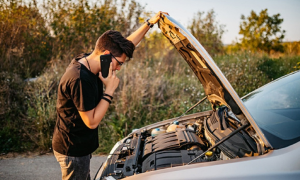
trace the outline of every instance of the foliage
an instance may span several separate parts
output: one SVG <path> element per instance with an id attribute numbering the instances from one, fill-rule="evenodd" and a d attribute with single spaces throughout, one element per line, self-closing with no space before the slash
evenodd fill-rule
<path id="1" fill-rule="evenodd" d="M 261 60 L 261 56 L 257 54 L 253 54 L 245 52 L 242 52 L 234 54 L 226 55 L 216 57 L 215 60 L 217 64 L 239 96 L 241 97 L 271 81 L 267 77 L 263 71 L 258 68 L 258 64 Z"/>
<path id="2" fill-rule="evenodd" d="M 240 47 L 243 49 L 248 49 L 253 52 L 262 51 L 269 53 L 272 51 L 278 51 L 283 52 L 283 47 L 281 43 L 284 37 L 285 30 L 281 30 L 281 26 L 280 26 L 283 21 L 284 20 L 280 18 L 280 14 L 276 14 L 272 16 L 269 16 L 267 9 L 260 11 L 259 15 L 252 10 L 250 16 L 246 18 L 243 14 L 241 17 L 242 21 L 240 25 L 240 29 L 239 34 L 243 36 L 241 39 Z"/>
<path id="3" fill-rule="evenodd" d="M 50 51 L 52 38 L 48 30 L 45 25 L 47 23 L 40 13 L 35 2 L 27 4 L 20 0 L 11 0 L 13 1 L 0 0 L 0 57 L 1 61 L 0 66 L 0 77 L 0 102 L 1 106 L 0 115 L 0 120 L 1 124 L 0 133 L 1 144 L 0 149 L 1 152 L 14 151 L 20 151 L 26 149 L 30 149 L 30 143 L 25 139 L 28 138 L 22 129 L 27 121 L 26 108 L 26 99 L 28 96 L 24 90 L 25 83 L 24 78 L 33 77 L 41 73 L 51 55 Z"/>
<path id="4" fill-rule="evenodd" d="M 42 151 L 48 151 L 51 147 L 52 136 L 56 119 L 56 109 L 57 91 L 59 79 L 60 75 L 64 73 L 64 69 L 58 67 L 57 61 L 53 61 L 50 63 L 48 63 L 47 67 L 41 76 L 39 76 L 36 80 L 32 82 L 28 81 L 24 89 L 27 94 L 28 98 L 26 99 L 27 111 L 26 121 L 24 121 L 24 125 L 22 128 L 22 130 L 26 135 L 33 143 L 33 147 L 37 147 Z M 66 66 L 66 64 L 59 63 L 62 65 Z"/>
<path id="5" fill-rule="evenodd" d="M 45 20 L 40 14 L 36 4 L 25 5 L 22 0 L 14 0 L 12 1 L 0 0 L 0 60 L 1 58 L 0 69 L 2 71 L 7 71 L 19 74 L 23 77 L 31 77 L 39 74 L 50 58 L 51 54 L 48 52 L 51 48 L 51 38 L 48 30 L 45 25 Z"/>
<path id="6" fill-rule="evenodd" d="M 110 0 L 106 0 L 103 2 L 99 1 L 92 3 L 87 0 L 67 1 L 69 0 L 53 0 L 43 5 L 46 11 L 46 15 L 48 18 L 50 27 L 53 31 L 53 35 L 56 37 L 54 43 L 60 46 L 54 46 L 53 50 L 60 58 L 64 55 L 73 56 L 79 54 L 79 52 L 87 52 L 91 51 L 99 36 L 106 31 L 112 29 L 119 30 L 126 36 L 139 26 L 139 19 L 142 15 L 143 7 L 134 1 L 126 1 L 124 0 L 120 2 L 120 7 L 118 7 L 118 1 Z"/>
<path id="7" fill-rule="evenodd" d="M 23 150 L 22 144 L 19 137 L 14 134 L 19 134 L 19 132 L 17 128 L 16 127 L 7 125 L 8 126 L 6 126 L 0 130 L 0 152 L 7 153 L 7 152 L 16 151 L 20 151 L 22 148 Z"/>
<path id="8" fill-rule="evenodd" d="M 20 131 L 20 126 L 21 128 L 25 116 L 23 112 L 25 111 L 24 95 L 23 90 L 24 83 L 20 75 L 5 71 L 1 71 L 0 74 L 0 108 L 1 106 L 0 113 L 0 140 L 1 138 L 0 145 L 0 150 L 5 152 L 9 151 L 14 150 L 14 151 L 21 150 L 21 140 L 23 139 L 23 135 Z"/>
<path id="9" fill-rule="evenodd" d="M 267 56 L 263 56 L 258 65 L 258 69 L 262 71 L 266 74 L 269 79 L 273 80 L 278 78 L 289 73 L 299 69 L 300 60 L 300 56 L 296 56 L 279 58 L 271 58 Z"/>
<path id="10" fill-rule="evenodd" d="M 284 53 L 288 55 L 300 55 L 300 41 L 296 41 L 294 42 L 285 42 L 281 44 L 284 46 Z"/>
<path id="11" fill-rule="evenodd" d="M 211 10 L 207 12 L 206 16 L 203 16 L 206 14 L 203 12 L 198 12 L 193 18 L 191 23 L 188 27 L 188 28 L 193 35 L 203 46 L 208 52 L 209 54 L 214 55 L 219 54 L 217 53 L 222 53 L 223 49 L 223 45 L 221 40 L 224 32 L 225 25 L 219 25 L 216 19 L 214 10 Z"/>
<path id="12" fill-rule="evenodd" d="M 300 61 L 298 62 L 297 63 L 293 68 L 296 70 L 300 70 Z"/>

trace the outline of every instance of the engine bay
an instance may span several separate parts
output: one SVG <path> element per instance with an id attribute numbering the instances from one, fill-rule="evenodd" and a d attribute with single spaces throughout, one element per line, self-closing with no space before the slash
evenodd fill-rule
<path id="1" fill-rule="evenodd" d="M 105 179 L 108 177 L 116 179 L 120 179 L 137 174 L 167 168 L 186 165 L 192 163 L 202 163 L 212 161 L 226 160 L 251 156 L 256 156 L 260 154 L 259 149 L 259 144 L 255 138 L 255 132 L 253 128 L 249 126 L 237 132 L 236 130 L 243 125 L 239 119 L 226 107 L 221 107 L 214 111 L 210 111 L 204 115 L 188 118 L 182 118 L 181 120 L 169 121 L 150 128 L 145 128 L 137 130 L 132 133 L 121 142 L 109 156 L 101 174 L 101 179 Z M 224 142 L 219 142 L 224 139 L 227 138 Z"/>

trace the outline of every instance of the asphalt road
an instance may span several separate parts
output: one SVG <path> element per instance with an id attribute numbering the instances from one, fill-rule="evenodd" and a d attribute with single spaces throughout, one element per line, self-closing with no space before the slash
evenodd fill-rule
<path id="1" fill-rule="evenodd" d="M 20 180 L 57 180 L 61 179 L 61 174 L 60 167 L 53 154 L 48 154 L 44 155 L 39 155 L 23 156 L 19 155 L 15 157 L 0 157 L 0 180 L 9 180 L 13 179 Z M 93 179 L 102 162 L 106 161 L 106 156 L 99 156 L 93 155 L 91 161 L 91 178 Z"/>

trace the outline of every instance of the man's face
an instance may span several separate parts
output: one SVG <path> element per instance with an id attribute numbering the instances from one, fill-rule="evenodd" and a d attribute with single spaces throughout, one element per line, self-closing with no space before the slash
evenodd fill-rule
<path id="1" fill-rule="evenodd" d="M 117 57 L 112 54 L 112 65 L 113 71 L 118 70 L 120 70 L 122 65 L 123 64 L 124 64 L 126 59 L 126 55 L 124 53 L 119 57 Z"/>

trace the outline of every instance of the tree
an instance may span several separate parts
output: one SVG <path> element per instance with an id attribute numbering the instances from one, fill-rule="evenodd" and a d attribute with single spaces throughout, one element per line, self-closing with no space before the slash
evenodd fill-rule
<path id="1" fill-rule="evenodd" d="M 57 54 L 62 56 L 67 53 L 70 56 L 75 55 L 79 52 L 87 52 L 91 51 L 100 35 L 106 31 L 112 29 L 120 31 L 126 38 L 128 36 L 140 26 L 139 18 L 142 17 L 142 12 L 144 12 L 144 8 L 134 0 L 109 0 L 92 2 L 88 0 L 78 0 L 74 1 L 66 0 L 50 0 L 43 3 L 44 9 L 51 31 L 55 37 L 55 44 L 59 44 L 59 46 L 54 46 L 53 51 Z"/>
<path id="2" fill-rule="evenodd" d="M 219 25 L 217 21 L 215 19 L 215 14 L 214 10 L 211 10 L 207 12 L 206 16 L 203 16 L 206 14 L 203 12 L 198 12 L 193 18 L 191 23 L 188 27 L 188 28 L 194 36 L 204 47 L 211 55 L 214 55 L 218 53 L 223 52 L 223 45 L 221 39 L 224 32 L 224 29 L 225 25 Z"/>
<path id="3" fill-rule="evenodd" d="M 272 16 L 268 15 L 267 9 L 261 11 L 259 15 L 252 10 L 250 16 L 246 18 L 243 14 L 241 17 L 242 21 L 240 25 L 240 29 L 239 33 L 243 36 L 239 45 L 243 49 L 250 49 L 252 52 L 257 51 L 263 51 L 269 53 L 272 51 L 276 51 L 283 52 L 283 47 L 281 43 L 284 37 L 285 30 L 281 30 L 281 26 L 280 26 L 283 21 L 284 20 L 280 18 L 280 14 L 276 14 Z"/>
<path id="4" fill-rule="evenodd" d="M 47 28 L 45 20 L 40 13 L 37 6 L 34 1 L 27 4 L 22 1 L 24 0 L 0 0 L 0 72 L 7 72 L 19 74 L 23 78 L 33 77 L 39 74 L 43 68 L 50 59 L 50 53 L 48 53 L 51 48 L 51 38 Z"/>

